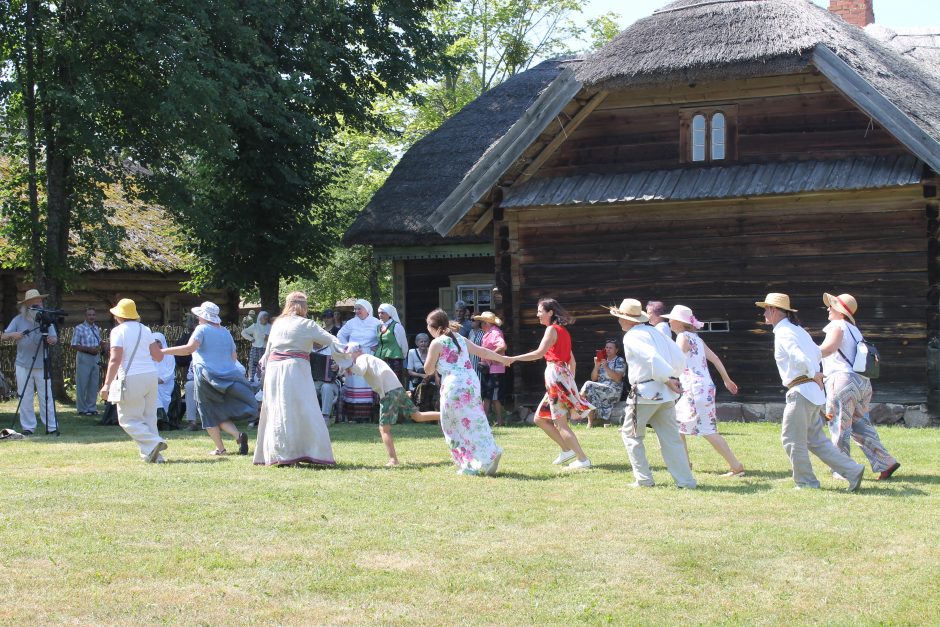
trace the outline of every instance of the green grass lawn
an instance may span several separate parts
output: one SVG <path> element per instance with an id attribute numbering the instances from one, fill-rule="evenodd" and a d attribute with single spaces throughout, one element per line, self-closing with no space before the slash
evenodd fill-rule
<path id="1" fill-rule="evenodd" d="M 326 469 L 254 467 L 250 457 L 209 458 L 211 443 L 204 433 L 170 432 L 166 465 L 140 463 L 135 446 L 118 427 L 93 427 L 94 420 L 63 412 L 61 438 L 35 436 L 26 441 L 0 443 L 0 624 L 570 624 L 783 623 L 940 624 L 940 430 L 880 429 L 884 442 L 903 464 L 895 479 L 878 484 L 869 470 L 861 493 L 849 494 L 816 463 L 823 490 L 794 491 L 777 425 L 728 423 L 723 433 L 748 470 L 747 478 L 725 480 L 723 462 L 703 440 L 693 440 L 691 454 L 700 488 L 692 492 L 674 488 L 651 430 L 647 447 L 658 487 L 642 490 L 628 488 L 632 476 L 616 429 L 577 430 L 596 468 L 568 475 L 549 463 L 558 453 L 536 427 L 509 427 L 495 430 L 505 451 L 498 478 L 456 476 L 437 425 L 400 425 L 394 432 L 403 468 L 388 469 L 375 425 L 342 425 L 331 428 L 338 467 Z M 8 427 L 14 404 L 3 403 L 0 417 Z"/>

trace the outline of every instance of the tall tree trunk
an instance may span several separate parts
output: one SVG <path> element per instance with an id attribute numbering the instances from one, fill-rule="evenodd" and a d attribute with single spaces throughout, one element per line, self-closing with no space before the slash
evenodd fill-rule
<path id="1" fill-rule="evenodd" d="M 275 274 L 260 281 L 258 285 L 261 303 L 263 309 L 273 316 L 276 316 L 280 310 L 279 303 L 279 289 L 280 279 L 279 275 Z"/>
<path id="2" fill-rule="evenodd" d="M 22 77 L 27 123 L 28 198 L 30 222 L 31 260 L 33 282 L 42 287 L 46 283 L 41 242 L 41 225 L 38 194 L 37 156 L 39 152 L 36 135 L 36 87 L 37 81 L 35 65 L 36 56 L 42 57 L 41 41 L 37 36 L 36 0 L 27 0 L 26 7 L 25 42 L 26 66 L 25 77 Z"/>

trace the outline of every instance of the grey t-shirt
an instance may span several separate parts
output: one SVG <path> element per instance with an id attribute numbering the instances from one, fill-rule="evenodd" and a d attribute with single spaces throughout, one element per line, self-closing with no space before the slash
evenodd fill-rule
<path id="1" fill-rule="evenodd" d="M 39 327 L 38 323 L 29 321 L 21 315 L 17 315 L 10 323 L 3 333 L 33 331 L 17 342 L 17 351 L 15 365 L 19 367 L 29 368 L 32 363 L 34 369 L 41 369 L 43 365 L 41 354 L 33 363 L 33 358 L 36 354 L 37 348 L 42 337 L 39 331 Z M 52 337 L 57 337 L 55 326 L 50 326 L 48 334 Z"/>

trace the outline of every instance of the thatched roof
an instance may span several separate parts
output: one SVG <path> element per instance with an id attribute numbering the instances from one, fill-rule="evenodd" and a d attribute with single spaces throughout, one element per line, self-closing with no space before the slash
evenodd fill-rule
<path id="1" fill-rule="evenodd" d="M 711 80 L 796 72 L 814 64 L 858 105 L 859 101 L 817 62 L 818 53 L 830 50 L 859 78 L 900 111 L 940 148 L 940 82 L 923 68 L 839 17 L 807 0 L 677 0 L 630 26 L 599 51 L 587 57 L 576 70 L 576 75 L 587 88 L 610 89 L 669 83 L 693 83 Z"/>
<path id="2" fill-rule="evenodd" d="M 940 79 L 940 26 L 905 28 L 889 28 L 879 24 L 872 24 L 865 27 L 865 32 L 875 38 L 888 44 L 902 55 L 920 64 L 933 74 L 936 78 Z"/>
<path id="3" fill-rule="evenodd" d="M 427 219 L 474 170 L 474 166 L 497 145 L 562 71 L 561 60 L 549 60 L 515 76 L 488 91 L 467 105 L 440 127 L 423 138 L 408 150 L 344 236 L 344 244 L 362 243 L 399 246 L 491 241 L 489 236 L 465 238 L 444 238 L 435 231 Z"/>

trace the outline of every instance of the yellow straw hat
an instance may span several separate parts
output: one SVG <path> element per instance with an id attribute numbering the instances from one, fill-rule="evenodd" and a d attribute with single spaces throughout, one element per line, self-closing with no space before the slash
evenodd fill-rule
<path id="1" fill-rule="evenodd" d="M 114 316 L 124 319 L 133 320 L 139 319 L 140 317 L 137 311 L 135 302 L 127 297 L 119 301 L 114 307 L 109 310 Z"/>
<path id="2" fill-rule="evenodd" d="M 850 294 L 843 294 L 835 296 L 828 293 L 824 293 L 823 300 L 826 305 L 848 317 L 853 324 L 855 323 L 854 315 L 858 307 L 856 299 Z"/>
<path id="3" fill-rule="evenodd" d="M 493 312 L 489 311 L 485 311 L 478 315 L 472 316 L 473 320 L 484 322 L 498 326 L 502 326 L 502 320 L 496 316 Z"/>
<path id="4" fill-rule="evenodd" d="M 793 309 L 790 305 L 790 299 L 788 295 L 780 293 L 770 293 L 766 296 L 765 301 L 761 301 L 754 303 L 760 308 L 773 307 L 787 311 L 796 312 L 799 310 Z"/>

